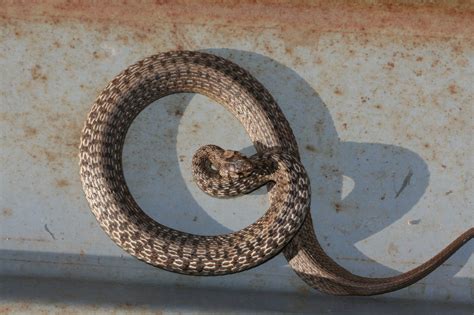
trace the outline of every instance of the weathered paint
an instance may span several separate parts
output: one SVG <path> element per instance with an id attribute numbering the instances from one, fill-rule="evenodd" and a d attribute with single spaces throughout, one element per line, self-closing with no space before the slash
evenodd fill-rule
<path id="1" fill-rule="evenodd" d="M 309 310 L 314 301 L 326 302 L 294 275 L 281 256 L 249 272 L 217 278 L 185 277 L 157 270 L 127 256 L 106 237 L 89 211 L 79 183 L 77 150 L 82 124 L 96 95 L 116 74 L 130 64 L 146 56 L 171 49 L 199 49 L 227 57 L 251 71 L 274 95 L 295 131 L 305 165 L 312 179 L 314 220 L 322 245 L 332 257 L 355 273 L 373 276 L 391 275 L 409 269 L 433 255 L 473 223 L 472 196 L 473 119 L 474 7 L 468 2 L 416 3 L 391 5 L 383 1 L 325 2 L 296 1 L 289 4 L 280 1 L 201 3 L 187 1 L 124 3 L 46 1 L 42 2 L 5 2 L 0 7 L 0 101 L 0 151 L 1 171 L 0 251 L 1 275 L 88 280 L 93 284 L 121 282 L 177 288 L 226 289 L 231 300 L 233 292 L 288 293 L 286 311 Z M 260 217 L 267 204 L 264 190 L 236 200 L 218 200 L 205 196 L 191 181 L 190 162 L 193 152 L 202 144 L 212 143 L 250 153 L 254 151 L 243 129 L 229 113 L 205 97 L 185 94 L 167 97 L 144 111 L 132 125 L 125 148 L 124 164 L 127 181 L 138 202 L 151 216 L 163 223 L 190 232 L 216 234 L 241 228 Z M 370 300 L 411 299 L 418 301 L 447 301 L 459 306 L 474 299 L 474 275 L 473 246 L 472 242 L 434 273 L 408 289 Z M 22 312 L 22 302 L 37 310 L 47 308 L 31 294 L 23 299 L 18 288 L 7 293 L 7 310 Z M 104 311 L 111 312 L 122 307 L 118 305 Z"/>

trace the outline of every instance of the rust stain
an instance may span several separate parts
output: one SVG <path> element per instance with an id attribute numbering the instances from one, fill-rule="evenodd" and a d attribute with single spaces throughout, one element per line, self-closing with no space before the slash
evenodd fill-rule
<path id="1" fill-rule="evenodd" d="M 449 85 L 448 89 L 449 87 L 449 90 L 450 94 L 453 95 L 458 93 L 458 88 L 456 84 L 453 84 Z"/>
<path id="2" fill-rule="evenodd" d="M 334 90 L 334 94 L 339 95 L 339 96 L 342 95 L 343 95 L 343 94 L 342 90 L 338 87 L 337 86 Z"/>
<path id="3" fill-rule="evenodd" d="M 162 23 L 220 25 L 233 25 L 243 27 L 258 27 L 262 28 L 279 27 L 284 34 L 306 29 L 308 33 L 303 36 L 287 37 L 301 41 L 299 45 L 307 45 L 308 40 L 302 41 L 301 39 L 315 38 L 312 34 L 335 31 L 346 32 L 384 33 L 429 36 L 445 36 L 472 37 L 474 33 L 474 3 L 469 1 L 446 1 L 433 3 L 425 1 L 408 1 L 360 0 L 356 1 L 340 0 L 327 1 L 317 0 L 313 1 L 301 0 L 286 3 L 278 0 L 242 1 L 191 1 L 187 0 L 165 1 L 114 2 L 110 1 L 73 1 L 49 0 L 51 1 L 19 2 L 10 2 L 8 6 L 0 6 L 0 19 L 44 20 L 53 25 L 69 20 L 76 20 L 88 23 L 99 22 L 110 27 L 114 24 L 127 25 L 141 30 L 136 34 L 146 40 L 155 21 Z M 178 47 L 190 45 L 185 38 L 181 37 L 182 33 L 177 33 L 175 37 L 180 37 Z M 125 42 L 129 39 L 125 37 L 120 39 Z M 78 43 L 71 43 L 75 48 Z M 20 32 L 17 36 L 23 36 Z"/>
<path id="4" fill-rule="evenodd" d="M 38 131 L 37 129 L 29 126 L 25 126 L 24 128 L 25 136 L 28 137 L 33 137 L 37 135 Z"/>
<path id="5" fill-rule="evenodd" d="M 393 70 L 395 68 L 395 64 L 392 62 L 388 62 L 385 67 L 385 68 L 389 70 Z"/>
<path id="6" fill-rule="evenodd" d="M 94 51 L 93 54 L 92 53 L 94 59 L 98 59 L 101 60 L 106 59 L 111 56 L 110 55 L 110 54 L 104 51 Z"/>
<path id="7" fill-rule="evenodd" d="M 19 132 L 11 133 L 6 145 L 10 145 L 21 148 L 25 152 L 34 159 L 41 161 L 45 161 L 48 165 L 56 167 L 61 166 L 72 158 L 76 157 L 80 139 L 82 125 L 79 116 L 77 120 L 72 120 L 68 113 L 52 113 L 50 108 L 41 106 L 33 105 L 32 110 L 28 112 L 12 113 L 7 112 L 0 114 L 0 121 L 4 121 L 13 126 L 18 124 L 22 126 Z M 33 116 L 35 121 L 42 120 L 42 125 L 49 127 L 40 129 L 30 126 Z M 36 139 L 40 133 L 46 137 L 47 142 L 37 142 Z M 59 185 L 65 184 L 60 182 Z"/>
<path id="8" fill-rule="evenodd" d="M 70 182 L 68 180 L 64 179 L 63 179 L 56 180 L 56 184 L 55 182 L 56 187 L 60 188 L 64 188 L 65 187 L 70 186 Z"/>
<path id="9" fill-rule="evenodd" d="M 43 72 L 42 68 L 40 65 L 36 65 L 32 68 L 31 69 L 31 75 L 33 80 L 39 80 L 44 82 L 47 81 L 48 78 L 47 77 Z"/>
<path id="10" fill-rule="evenodd" d="M 342 211 L 342 205 L 339 203 L 334 203 L 335 211 L 338 212 Z"/>
<path id="11" fill-rule="evenodd" d="M 11 217 L 13 214 L 13 210 L 10 208 L 3 208 L 1 214 L 2 212 L 2 216 L 7 217 Z"/>
<path id="12" fill-rule="evenodd" d="M 45 148 L 42 152 L 45 156 L 48 162 L 55 162 L 57 159 L 57 157 L 54 152 L 52 152 L 46 149 Z"/>

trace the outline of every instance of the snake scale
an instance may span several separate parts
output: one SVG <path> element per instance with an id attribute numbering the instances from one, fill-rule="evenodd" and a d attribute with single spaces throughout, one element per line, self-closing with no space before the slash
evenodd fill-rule
<path id="1" fill-rule="evenodd" d="M 468 230 L 430 260 L 413 270 L 389 278 L 367 278 L 354 275 L 327 256 L 317 241 L 310 212 L 310 184 L 305 170 L 300 161 L 296 139 L 285 117 L 270 93 L 248 72 L 232 62 L 214 55 L 192 51 L 176 51 L 158 54 L 142 60 L 126 69 L 110 82 L 97 98 L 88 116 L 82 133 L 80 145 L 80 172 L 83 188 L 90 207 L 102 228 L 116 244 L 135 257 L 149 264 L 173 272 L 192 275 L 220 275 L 238 272 L 257 266 L 282 251 L 297 274 L 309 285 L 326 293 L 338 295 L 372 295 L 393 291 L 412 284 L 434 270 L 474 235 L 474 227 Z M 193 157 L 193 175 L 196 183 L 204 192 L 217 197 L 231 197 L 247 193 L 266 184 L 269 191 L 270 208 L 256 222 L 237 232 L 214 236 L 194 235 L 169 228 L 155 221 L 143 212 L 133 198 L 125 182 L 122 166 L 122 152 L 127 131 L 134 119 L 146 106 L 167 95 L 186 92 L 203 94 L 226 107 L 243 125 L 255 146 L 257 154 L 251 157 L 210 145 L 200 148 Z"/>

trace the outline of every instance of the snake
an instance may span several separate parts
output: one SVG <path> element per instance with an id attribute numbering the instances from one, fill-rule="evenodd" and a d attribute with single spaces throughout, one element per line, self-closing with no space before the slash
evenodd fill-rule
<path id="1" fill-rule="evenodd" d="M 277 135 L 276 130 L 284 128 L 290 132 L 289 126 L 275 103 L 270 101 L 262 86 L 245 71 L 236 65 L 215 56 L 196 52 L 168 52 L 149 57 L 127 68 L 108 84 L 95 101 L 85 123 L 80 142 L 80 172 L 83 188 L 90 207 L 102 228 L 117 245 L 133 256 L 156 267 L 174 272 L 191 275 L 220 275 L 238 272 L 257 266 L 279 253 L 301 227 L 310 207 L 310 183 L 304 167 L 294 155 L 279 147 L 273 147 Z M 236 232 L 219 235 L 197 235 L 170 228 L 155 221 L 140 208 L 127 187 L 123 172 L 122 155 L 125 138 L 130 125 L 138 114 L 151 103 L 170 94 L 185 93 L 201 93 L 221 104 L 239 118 L 255 142 L 264 141 L 258 145 L 261 153 L 246 159 L 237 152 L 209 145 L 199 149 L 193 157 L 193 173 L 197 183 L 211 194 L 220 191 L 230 196 L 247 193 L 264 185 L 272 186 L 273 193 L 269 194 L 270 205 L 265 214 L 252 224 Z"/>
<path id="2" fill-rule="evenodd" d="M 79 151 L 79 163 L 82 186 L 90 208 L 103 230 L 121 248 L 136 258 L 161 269 L 182 274 L 208 276 L 231 274 L 249 269 L 261 264 L 282 252 L 297 275 L 310 286 L 325 293 L 335 295 L 374 295 L 398 290 L 414 283 L 432 272 L 474 236 L 474 228 L 469 229 L 428 261 L 409 271 L 392 277 L 374 278 L 357 276 L 344 268 L 327 255 L 317 240 L 310 211 L 311 195 L 310 181 L 301 162 L 296 138 L 282 111 L 268 90 L 246 70 L 225 58 L 198 51 L 171 51 L 157 54 L 141 60 L 124 70 L 109 83 L 96 99 L 87 117 L 81 136 Z M 206 145 L 198 149 L 192 159 L 193 178 L 198 187 L 211 196 L 222 198 L 236 197 L 266 185 L 270 204 L 265 214 L 254 223 L 236 232 L 211 236 L 191 234 L 162 225 L 151 218 L 140 208 L 127 187 L 123 173 L 122 154 L 126 134 L 135 117 L 146 107 L 160 98 L 177 93 L 200 93 L 222 105 L 238 119 L 247 132 L 257 151 L 255 155 L 247 157 L 236 151 L 224 149 L 214 145 Z"/>

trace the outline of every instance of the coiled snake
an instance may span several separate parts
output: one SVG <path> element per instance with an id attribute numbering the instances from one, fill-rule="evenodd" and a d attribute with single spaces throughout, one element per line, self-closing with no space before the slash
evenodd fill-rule
<path id="1" fill-rule="evenodd" d="M 474 235 L 474 228 L 468 230 L 428 262 L 406 273 L 390 278 L 367 278 L 356 276 L 341 267 L 325 254 L 316 238 L 309 213 L 310 201 L 310 184 L 304 168 L 299 161 L 297 143 L 288 122 L 269 92 L 248 72 L 226 59 L 205 53 L 189 51 L 177 51 L 158 54 L 142 60 L 126 69 L 108 84 L 96 100 L 88 116 L 82 134 L 80 148 L 80 171 L 83 187 L 90 207 L 104 231 L 125 251 L 151 265 L 174 272 L 195 275 L 220 275 L 238 272 L 257 266 L 283 251 L 291 266 L 303 280 L 313 287 L 327 293 L 342 295 L 371 295 L 392 291 L 406 286 L 420 279 L 436 268 Z M 269 189 L 270 207 L 261 218 L 249 226 L 237 232 L 215 236 L 195 235 L 175 230 L 160 224 L 146 215 L 135 202 L 125 182 L 122 167 L 122 151 L 127 131 L 135 117 L 152 102 L 167 95 L 182 92 L 201 93 L 224 105 L 244 126 L 258 151 L 257 155 L 247 158 L 236 152 L 209 145 L 198 150 L 193 158 L 193 173 L 195 181 L 201 189 L 212 196 L 221 197 L 239 196 L 266 184 Z"/>

